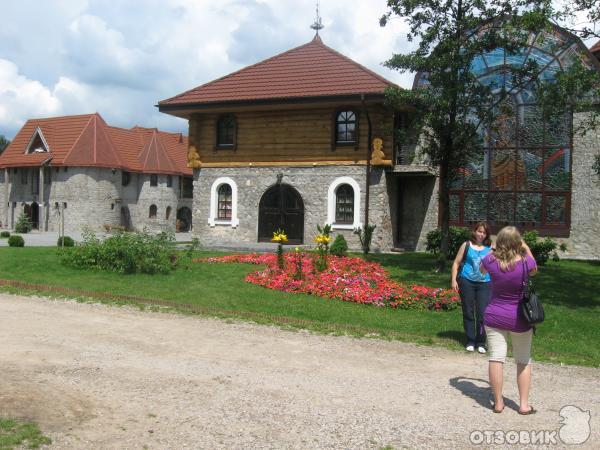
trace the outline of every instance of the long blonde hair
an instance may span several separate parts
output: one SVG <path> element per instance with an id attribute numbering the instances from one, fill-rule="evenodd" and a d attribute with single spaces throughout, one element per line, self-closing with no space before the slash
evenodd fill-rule
<path id="1" fill-rule="evenodd" d="M 513 270 L 518 256 L 524 256 L 524 250 L 522 247 L 522 239 L 518 230 L 513 226 L 506 226 L 499 231 L 496 240 L 496 249 L 494 253 L 495 258 L 498 262 L 501 270 L 505 272 Z"/>

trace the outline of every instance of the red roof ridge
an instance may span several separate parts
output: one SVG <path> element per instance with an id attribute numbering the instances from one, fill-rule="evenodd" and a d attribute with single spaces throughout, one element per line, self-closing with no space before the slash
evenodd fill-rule
<path id="1" fill-rule="evenodd" d="M 323 43 L 320 37 L 316 35 L 312 42 L 317 43 L 332 52 L 352 63 L 367 73 L 376 77 L 385 83 L 393 86 L 399 88 L 399 86 L 361 64 L 357 62 L 345 55 L 330 47 Z"/>
<path id="2" fill-rule="evenodd" d="M 399 86 L 357 62 L 324 44 L 319 36 L 315 35 L 311 41 L 216 79 L 195 87 L 173 97 L 159 101 L 157 106 L 184 105 L 199 103 L 225 102 L 252 99 L 275 99 L 314 96 L 353 95 L 367 93 L 383 93 L 386 86 Z M 307 71 L 317 84 L 323 82 L 328 88 L 298 91 L 294 91 L 300 84 L 297 75 L 299 68 Z M 344 70 L 348 71 L 353 80 L 342 80 L 336 75 L 331 76 L 335 71 L 331 69 L 338 63 L 345 65 Z M 330 64 L 322 74 L 314 65 L 324 61 Z M 327 83 L 342 83 L 338 89 Z M 272 78 L 277 79 L 277 83 L 266 83 Z M 215 94 L 220 90 L 228 92 L 224 95 Z M 353 87 L 354 78 L 361 80 Z M 292 90 L 282 89 L 289 84 Z M 283 73 L 283 79 L 276 78 Z M 243 90 L 239 90 L 241 84 Z"/>
<path id="3" fill-rule="evenodd" d="M 223 80 L 250 69 L 256 66 L 267 62 L 309 45 L 313 43 L 314 39 L 306 43 L 257 62 L 248 66 L 244 67 L 226 75 L 207 82 L 203 84 L 190 89 L 173 97 L 160 101 L 159 100 L 159 105 L 166 102 L 169 102 L 183 96 L 188 93 L 199 89 L 210 84 Z"/>
<path id="4" fill-rule="evenodd" d="M 90 118 L 83 128 L 82 126 L 81 131 L 78 136 L 69 150 L 65 155 L 63 158 L 63 161 L 67 161 L 77 144 L 81 138 L 84 132 L 87 128 L 94 117 L 94 114 L 90 114 Z M 80 115 L 83 116 L 85 115 Z M 65 116 L 68 117 L 70 116 Z"/>
<path id="5" fill-rule="evenodd" d="M 148 159 L 150 155 L 150 147 L 151 149 L 153 143 L 156 139 L 157 138 L 157 134 L 156 131 L 154 131 L 148 144 L 148 151 L 145 159 L 142 166 L 144 168 L 144 170 L 147 165 Z M 142 150 L 142 153 L 145 149 L 145 146 Z"/>

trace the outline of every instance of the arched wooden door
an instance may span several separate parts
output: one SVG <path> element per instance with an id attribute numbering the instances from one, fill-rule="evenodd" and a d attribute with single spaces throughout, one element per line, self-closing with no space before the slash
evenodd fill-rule
<path id="1" fill-rule="evenodd" d="M 295 244 L 299 244 L 303 243 L 304 220 L 304 208 L 303 201 L 300 195 L 294 188 L 289 185 L 283 184 L 277 184 L 266 191 L 261 198 L 259 206 L 259 215 L 258 238 L 260 242 L 270 241 L 274 232 L 279 229 L 283 230 L 287 234 L 289 243 Z"/>

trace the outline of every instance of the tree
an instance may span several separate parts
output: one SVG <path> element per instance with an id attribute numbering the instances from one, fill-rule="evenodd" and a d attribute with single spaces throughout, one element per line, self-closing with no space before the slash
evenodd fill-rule
<path id="1" fill-rule="evenodd" d="M 580 0 L 568 10 L 556 11 L 549 0 L 449 0 L 441 3 L 428 0 L 388 0 L 389 11 L 380 19 L 383 27 L 394 15 L 404 19 L 409 27 L 408 41 L 418 41 L 415 51 L 395 55 L 385 63 L 389 68 L 417 73 L 417 82 L 413 90 L 387 89 L 387 100 L 392 105 L 410 105 L 414 106 L 410 124 L 399 133 L 400 142 L 413 140 L 439 171 L 439 196 L 441 221 L 441 247 L 438 270 L 444 270 L 448 256 L 450 187 L 468 161 L 479 152 L 486 133 L 493 132 L 499 125 L 496 119 L 500 116 L 509 114 L 505 100 L 517 90 L 535 83 L 548 110 L 555 111 L 570 105 L 587 90 L 597 85 L 599 80 L 597 71 L 579 65 L 550 83 L 541 82 L 542 66 L 532 57 L 522 64 L 508 65 L 502 69 L 502 75 L 511 81 L 511 90 L 497 89 L 493 84 L 485 85 L 478 82 L 474 65 L 484 55 L 499 49 L 518 59 L 530 35 L 551 28 L 553 22 L 566 19 L 593 7 L 598 8 L 595 1 Z"/>
<path id="2" fill-rule="evenodd" d="M 2 154 L 2 153 L 6 147 L 10 144 L 11 141 L 7 139 L 2 135 L 0 135 L 0 154 Z"/>

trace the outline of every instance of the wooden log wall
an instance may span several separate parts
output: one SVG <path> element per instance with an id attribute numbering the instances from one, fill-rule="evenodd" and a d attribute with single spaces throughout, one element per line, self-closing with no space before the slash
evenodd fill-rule
<path id="1" fill-rule="evenodd" d="M 208 113 L 192 115 L 189 125 L 189 145 L 195 147 L 203 164 L 217 165 L 233 163 L 237 165 L 252 163 L 267 163 L 271 162 L 285 164 L 297 162 L 323 164 L 339 162 L 347 164 L 365 160 L 368 146 L 368 121 L 364 111 L 360 111 L 360 107 L 350 108 L 359 114 L 358 146 L 335 146 L 334 139 L 335 113 L 343 108 L 329 108 L 320 109 L 234 112 L 237 124 L 236 149 L 216 149 L 216 131 L 217 121 L 221 114 Z M 392 159 L 392 135 L 393 115 L 391 111 L 377 105 L 368 107 L 372 125 L 372 138 L 379 137 L 384 141 L 383 150 L 387 159 Z"/>

